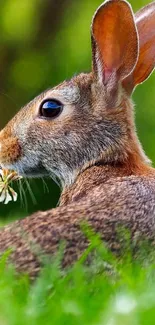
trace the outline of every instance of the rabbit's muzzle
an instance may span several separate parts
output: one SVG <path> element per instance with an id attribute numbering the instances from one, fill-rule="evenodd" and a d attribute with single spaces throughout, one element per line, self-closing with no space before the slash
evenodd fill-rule
<path id="1" fill-rule="evenodd" d="M 18 160 L 21 154 L 21 148 L 20 146 L 17 138 L 10 135 L 9 132 L 4 129 L 0 133 L 0 166 L 5 167 L 8 165 L 12 164 Z"/>

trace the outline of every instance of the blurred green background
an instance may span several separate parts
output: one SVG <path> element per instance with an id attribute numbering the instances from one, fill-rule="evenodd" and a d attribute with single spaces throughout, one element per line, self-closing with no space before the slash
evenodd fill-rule
<path id="1" fill-rule="evenodd" d="M 90 32 L 90 23 L 95 10 L 101 4 L 102 0 L 12 0 L 1 0 L 0 3 L 0 104 L 0 129 L 3 128 L 7 121 L 25 104 L 42 91 L 82 71 L 90 71 L 91 67 Z M 59 196 L 59 190 L 55 184 L 50 180 L 45 180 L 46 184 L 41 180 L 31 180 L 28 187 L 24 182 L 22 196 L 16 204 L 10 203 L 6 206 L 0 204 L 0 217 L 6 220 L 26 215 L 39 209 L 43 210 L 55 206 Z M 155 145 L 154 147 L 155 136 L 155 72 L 145 83 L 137 88 L 133 96 L 136 103 L 136 114 L 137 130 L 141 141 L 148 156 L 155 162 Z M 146 0 L 129 1 L 135 11 L 150 2 Z M 22 197 L 25 192 L 26 198 Z"/>

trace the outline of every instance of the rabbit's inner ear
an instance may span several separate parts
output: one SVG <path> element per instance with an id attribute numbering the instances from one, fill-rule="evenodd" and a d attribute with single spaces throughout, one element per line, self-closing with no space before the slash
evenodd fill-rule
<path id="1" fill-rule="evenodd" d="M 134 20 L 132 11 L 130 5 L 126 1 L 120 0 L 112 0 L 106 2 L 98 8 L 94 16 L 91 29 L 92 43 L 93 67 L 94 74 L 96 79 L 100 82 L 106 87 L 110 84 L 110 88 L 115 88 L 117 83 L 121 81 L 131 73 L 135 66 L 137 61 L 138 53 L 138 40 L 137 31 Z"/>

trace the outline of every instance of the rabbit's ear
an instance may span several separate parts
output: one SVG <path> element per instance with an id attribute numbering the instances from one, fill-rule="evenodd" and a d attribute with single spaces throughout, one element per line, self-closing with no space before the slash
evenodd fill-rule
<path id="1" fill-rule="evenodd" d="M 139 56 L 138 61 L 135 68 L 133 72 L 123 83 L 126 89 L 131 93 L 134 87 L 139 84 L 146 80 L 151 73 L 155 67 L 155 2 L 153 2 L 143 8 L 136 13 L 135 18 L 139 36 Z"/>
<path id="2" fill-rule="evenodd" d="M 114 88 L 116 87 L 116 82 L 121 81 L 130 74 L 133 70 L 137 61 L 138 53 L 138 40 L 137 31 L 131 7 L 126 1 L 120 0 L 112 0 L 106 2 L 99 7 L 95 14 L 93 18 L 91 30 L 92 36 L 93 70 L 98 81 L 102 82 L 105 86 L 109 84 Z"/>

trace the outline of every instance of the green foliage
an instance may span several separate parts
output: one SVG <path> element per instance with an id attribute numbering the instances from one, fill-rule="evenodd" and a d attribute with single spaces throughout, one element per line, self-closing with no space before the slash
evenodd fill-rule
<path id="1" fill-rule="evenodd" d="M 60 266 L 62 257 L 62 250 L 52 261 L 51 265 L 46 265 L 39 276 L 36 281 L 31 282 L 26 275 L 17 275 L 14 270 L 10 265 L 6 267 L 6 263 L 9 253 L 7 253 L 1 258 L 0 263 L 0 323 L 10 325 L 43 324 L 66 325 L 79 325 L 83 324 L 88 325 L 148 325 L 154 324 L 155 312 L 155 257 L 150 263 L 145 257 L 145 263 L 141 261 L 133 261 L 129 252 L 120 259 L 113 256 L 107 250 L 100 242 L 99 237 L 88 234 L 91 238 L 91 242 L 90 246 L 79 262 L 66 271 L 62 270 Z M 82 264 L 87 256 L 95 247 L 96 254 L 92 262 L 89 266 Z"/>
<path id="2" fill-rule="evenodd" d="M 4 126 L 9 119 L 13 116 L 18 109 L 29 101 L 40 92 L 82 71 L 90 71 L 91 67 L 90 32 L 90 27 L 92 16 L 97 7 L 101 4 L 102 0 L 83 0 L 79 1 L 59 0 L 48 0 L 44 1 L 38 0 L 1 0 L 0 3 L 0 69 L 0 129 Z M 153 74 L 150 79 L 136 89 L 134 96 L 134 100 L 136 103 L 136 117 L 138 133 L 146 151 L 150 158 L 155 162 L 155 151 L 154 147 L 155 131 L 154 121 L 155 83 L 155 74 Z M 0 215 L 8 219 L 14 215 L 19 215 L 23 216 L 39 209 L 46 209 L 54 206 L 58 198 L 59 191 L 52 181 L 48 181 L 49 193 L 44 191 L 42 181 L 34 181 L 31 184 L 32 188 L 31 193 L 35 194 L 37 204 L 32 200 L 26 185 L 24 185 L 24 190 L 21 190 L 22 196 L 26 194 L 26 201 L 24 198 L 20 200 L 14 206 L 11 202 L 7 207 L 0 204 Z M 149 0 L 130 0 L 135 11 L 150 2 Z"/>

